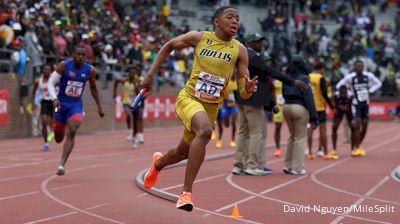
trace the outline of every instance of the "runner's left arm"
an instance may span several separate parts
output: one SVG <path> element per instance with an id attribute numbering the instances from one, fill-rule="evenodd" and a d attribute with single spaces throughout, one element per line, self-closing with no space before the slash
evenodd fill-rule
<path id="1" fill-rule="evenodd" d="M 334 107 L 331 101 L 328 96 L 327 90 L 327 86 L 325 77 L 321 77 L 320 81 L 320 85 L 323 97 L 329 106 L 333 111 Z"/>
<path id="2" fill-rule="evenodd" d="M 96 69 L 93 67 L 91 67 L 90 74 L 89 82 L 90 84 L 90 88 L 91 94 L 95 101 L 98 107 L 98 113 L 100 117 L 103 117 L 104 115 L 100 101 L 98 92 L 96 82 Z"/>
<path id="3" fill-rule="evenodd" d="M 252 93 L 257 91 L 258 80 L 257 76 L 250 80 L 249 76 L 250 78 L 248 67 L 249 62 L 247 50 L 242 44 L 240 44 L 239 51 L 239 53 L 237 63 L 237 73 L 238 77 L 237 81 L 239 94 L 242 99 L 248 99 L 251 97 Z"/>
<path id="4" fill-rule="evenodd" d="M 379 89 L 382 85 L 382 82 L 372 73 L 368 73 L 369 84 L 370 88 L 369 89 L 369 93 L 372 93 Z"/>

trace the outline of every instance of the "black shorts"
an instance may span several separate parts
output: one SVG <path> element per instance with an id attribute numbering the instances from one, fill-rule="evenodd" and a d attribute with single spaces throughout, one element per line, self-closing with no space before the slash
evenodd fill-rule
<path id="1" fill-rule="evenodd" d="M 346 116 L 347 121 L 351 121 L 352 119 L 352 112 L 350 111 L 336 110 L 335 117 L 334 115 L 334 120 L 342 120 L 343 117 Z"/>
<path id="2" fill-rule="evenodd" d="M 353 104 L 352 107 L 352 114 L 354 118 L 368 119 L 369 117 L 369 106 L 368 104 L 364 104 L 360 105 L 360 104 L 357 105 Z"/>
<path id="3" fill-rule="evenodd" d="M 53 113 L 53 102 L 50 100 L 41 100 L 41 107 L 40 114 L 43 115 L 47 115 L 52 117 Z"/>
<path id="4" fill-rule="evenodd" d="M 319 123 L 325 123 L 327 120 L 327 116 L 326 111 L 319 111 L 317 112 Z"/>

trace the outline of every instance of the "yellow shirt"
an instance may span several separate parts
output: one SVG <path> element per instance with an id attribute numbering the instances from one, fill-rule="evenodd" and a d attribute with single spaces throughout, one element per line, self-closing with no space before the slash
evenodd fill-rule
<path id="1" fill-rule="evenodd" d="M 277 105 L 283 105 L 285 101 L 284 100 L 282 90 L 282 86 L 283 86 L 282 82 L 278 80 L 274 80 L 273 82 L 275 97 L 275 101 Z"/>
<path id="2" fill-rule="evenodd" d="M 326 108 L 325 103 L 325 99 L 323 98 L 320 81 L 322 77 L 323 79 L 323 75 L 318 73 L 312 73 L 308 75 L 311 83 L 313 94 L 316 110 L 318 112 L 324 111 Z"/>
<path id="3" fill-rule="evenodd" d="M 227 42 L 218 39 L 213 32 L 204 32 L 202 37 L 195 49 L 194 60 L 190 77 L 185 87 L 182 91 L 184 91 L 191 96 L 194 96 L 204 102 L 211 103 L 219 103 L 224 99 L 225 95 L 224 90 L 232 76 L 235 68 L 239 50 L 240 42 L 234 39 Z"/>
<path id="4" fill-rule="evenodd" d="M 129 105 L 134 102 L 133 101 L 136 95 L 134 82 L 131 83 L 129 80 L 125 80 L 124 83 L 123 89 L 124 93 L 123 104 L 129 104 Z"/>

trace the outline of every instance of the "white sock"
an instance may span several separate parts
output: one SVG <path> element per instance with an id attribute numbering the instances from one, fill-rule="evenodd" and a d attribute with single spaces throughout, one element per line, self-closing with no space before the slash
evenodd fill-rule
<path id="1" fill-rule="evenodd" d="M 132 136 L 133 132 L 133 130 L 132 129 L 128 129 L 128 135 L 131 136 Z"/>
<path id="2" fill-rule="evenodd" d="M 47 142 L 43 145 L 48 146 L 49 146 L 49 143 Z"/>

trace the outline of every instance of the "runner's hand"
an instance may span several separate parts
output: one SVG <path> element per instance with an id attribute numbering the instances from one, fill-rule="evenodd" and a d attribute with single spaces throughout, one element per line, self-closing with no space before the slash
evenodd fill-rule
<path id="1" fill-rule="evenodd" d="M 99 108 L 98 106 L 98 115 L 102 118 L 103 118 L 105 114 L 100 106 Z"/>
<path id="2" fill-rule="evenodd" d="M 58 99 L 54 99 L 56 100 L 53 100 L 53 104 L 54 110 L 55 112 L 59 112 L 61 108 L 60 103 Z"/>
<path id="3" fill-rule="evenodd" d="M 153 81 L 153 77 L 148 75 L 146 75 L 146 76 L 141 82 L 139 86 L 140 86 L 140 89 L 144 89 L 143 88 L 147 89 L 146 92 L 149 93 L 151 92 Z"/>
<path id="4" fill-rule="evenodd" d="M 253 93 L 257 91 L 258 85 L 258 76 L 255 76 L 254 78 L 250 80 L 249 77 L 245 77 L 246 79 L 245 88 L 248 93 Z"/>

